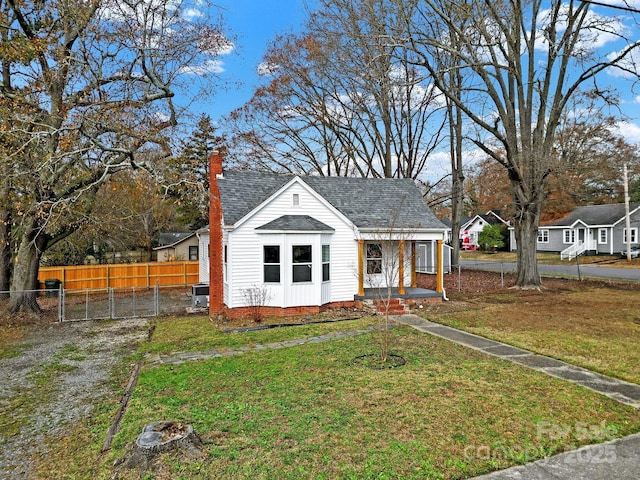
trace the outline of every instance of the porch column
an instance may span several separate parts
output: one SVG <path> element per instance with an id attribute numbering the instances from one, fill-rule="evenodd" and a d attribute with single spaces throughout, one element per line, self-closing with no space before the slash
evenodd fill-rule
<path id="1" fill-rule="evenodd" d="M 436 241 L 437 260 L 436 265 L 436 293 L 443 293 L 444 289 L 443 264 L 443 240 L 440 239 Z"/>
<path id="2" fill-rule="evenodd" d="M 416 244 L 413 240 L 411 243 L 411 287 L 416 289 L 417 285 L 416 264 Z"/>
<path id="3" fill-rule="evenodd" d="M 364 240 L 359 238 L 358 243 L 358 296 L 364 296 Z"/>
<path id="4" fill-rule="evenodd" d="M 398 292 L 398 293 L 403 296 L 405 293 L 404 281 L 405 267 L 404 263 L 405 261 L 404 250 L 405 252 L 405 243 L 404 239 L 399 239 L 399 252 L 398 256 L 399 266 Z"/>

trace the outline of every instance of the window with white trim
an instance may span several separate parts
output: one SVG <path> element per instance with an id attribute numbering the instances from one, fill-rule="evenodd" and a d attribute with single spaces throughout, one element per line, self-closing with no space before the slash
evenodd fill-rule
<path id="1" fill-rule="evenodd" d="M 294 283 L 307 282 L 312 282 L 312 245 L 305 245 L 295 246 L 292 247 L 292 279 Z"/>
<path id="2" fill-rule="evenodd" d="M 197 246 L 189 246 L 189 260 L 198 260 L 199 258 L 198 251 L 199 247 Z"/>
<path id="3" fill-rule="evenodd" d="M 265 245 L 263 248 L 263 267 L 264 283 L 280 283 L 280 269 L 281 265 L 280 258 L 280 245 Z"/>
<path id="4" fill-rule="evenodd" d="M 223 250 L 223 282 L 227 283 L 228 274 L 227 269 L 228 271 L 228 245 L 224 245 Z"/>
<path id="5" fill-rule="evenodd" d="M 295 208 L 296 207 L 300 206 L 300 198 L 299 194 L 295 193 L 292 196 L 292 204 Z"/>
<path id="6" fill-rule="evenodd" d="M 378 274 L 382 273 L 382 245 L 378 243 L 370 243 L 366 245 L 366 270 L 367 274 Z"/>
<path id="7" fill-rule="evenodd" d="M 637 228 L 633 226 L 630 230 L 630 243 L 627 239 L 627 230 L 625 227 L 624 231 L 623 238 L 623 243 L 627 244 L 628 243 L 634 244 L 638 242 Z"/>
<path id="8" fill-rule="evenodd" d="M 330 280 L 330 245 L 322 245 L 322 281 L 325 282 Z"/>
<path id="9" fill-rule="evenodd" d="M 567 244 L 571 244 L 575 243 L 576 238 L 576 234 L 575 230 L 571 229 L 567 229 L 563 230 L 563 243 Z"/>
<path id="10" fill-rule="evenodd" d="M 538 232 L 537 242 L 540 243 L 548 243 L 549 241 L 549 230 L 547 229 L 539 229 Z"/>
<path id="11" fill-rule="evenodd" d="M 598 243 L 600 244 L 604 244 L 608 243 L 608 232 L 606 228 L 602 228 L 598 229 Z"/>

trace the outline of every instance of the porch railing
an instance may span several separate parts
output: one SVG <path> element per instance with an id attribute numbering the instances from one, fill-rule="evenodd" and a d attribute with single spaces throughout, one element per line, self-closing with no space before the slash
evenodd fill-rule
<path id="1" fill-rule="evenodd" d="M 585 252 L 587 248 L 586 244 L 582 241 L 578 241 L 578 242 L 574 244 L 563 250 L 560 254 L 560 260 L 571 260 L 575 258 Z"/>

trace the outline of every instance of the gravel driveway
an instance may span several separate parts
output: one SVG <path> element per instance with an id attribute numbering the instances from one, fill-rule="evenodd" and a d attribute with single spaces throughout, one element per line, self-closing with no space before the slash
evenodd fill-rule
<path id="1" fill-rule="evenodd" d="M 66 427 L 88 415 L 94 405 L 108 390 L 108 382 L 113 368 L 127 355 L 133 352 L 136 344 L 147 337 L 149 327 L 147 319 L 128 319 L 115 321 L 84 321 L 33 327 L 33 331 L 24 338 L 18 354 L 10 358 L 0 360 L 0 411 L 11 412 L 11 416 L 5 428 L 0 428 L 0 478 L 23 479 L 31 478 L 31 457 L 46 453 L 46 442 L 51 440 Z"/>

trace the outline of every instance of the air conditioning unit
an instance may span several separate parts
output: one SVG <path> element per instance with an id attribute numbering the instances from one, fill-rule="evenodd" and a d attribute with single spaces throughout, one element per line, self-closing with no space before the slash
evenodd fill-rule
<path id="1" fill-rule="evenodd" d="M 192 285 L 191 300 L 191 308 L 204 308 L 208 307 L 209 301 L 209 284 L 198 284 L 196 285 Z"/>

